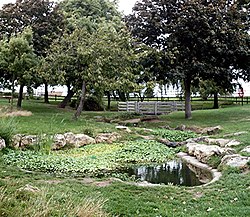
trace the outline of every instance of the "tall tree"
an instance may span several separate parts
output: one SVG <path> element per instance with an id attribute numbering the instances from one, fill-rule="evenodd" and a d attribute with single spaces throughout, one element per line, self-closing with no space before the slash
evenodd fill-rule
<path id="1" fill-rule="evenodd" d="M 199 79 L 227 80 L 229 82 L 240 77 L 249 79 L 249 35 L 246 30 L 249 29 L 249 23 L 247 22 L 248 10 L 238 6 L 238 1 L 219 1 L 197 0 L 187 0 L 183 1 L 173 0 L 169 1 L 141 0 L 136 3 L 133 9 L 133 14 L 126 18 L 127 23 L 133 34 L 137 39 L 160 52 L 165 53 L 170 57 L 175 58 L 167 58 L 167 61 L 162 61 L 163 66 L 165 65 L 167 69 L 163 74 L 166 77 L 182 80 L 184 84 L 185 92 L 185 118 L 191 118 L 191 105 L 190 101 L 192 85 L 198 85 Z"/>
<path id="2" fill-rule="evenodd" d="M 65 0 L 60 3 L 60 10 L 63 14 L 65 18 L 65 22 L 66 28 L 65 33 L 65 37 L 62 37 L 61 41 L 65 41 L 65 47 L 68 47 L 69 49 L 73 49 L 73 47 L 67 43 L 69 42 L 67 38 L 71 37 L 70 34 L 73 33 L 72 36 L 75 34 L 73 30 L 83 29 L 90 34 L 96 31 L 101 23 L 111 23 L 116 24 L 116 29 L 121 29 L 122 24 L 120 14 L 117 9 L 117 4 L 108 0 L 87 0 L 83 1 L 79 0 Z M 77 77 L 74 77 L 75 74 L 73 72 L 75 69 L 73 64 L 76 59 L 72 60 L 72 64 L 70 63 L 64 69 L 64 83 L 68 89 L 68 94 L 64 99 L 59 105 L 59 107 L 64 108 L 81 85 L 79 86 Z"/>
<path id="3" fill-rule="evenodd" d="M 23 95 L 23 89 L 25 82 L 31 78 L 32 71 L 31 73 L 32 68 L 36 65 L 38 61 L 37 56 L 34 52 L 32 41 L 32 33 L 31 29 L 24 29 L 24 31 L 15 35 L 10 37 L 10 39 L 2 39 L 0 42 L 0 66 L 8 72 L 11 79 L 12 98 L 11 103 L 11 107 L 13 107 L 13 99 L 15 84 L 16 80 L 20 86 L 19 94 L 18 98 L 17 107 L 21 108 L 22 99 Z"/>
<path id="4" fill-rule="evenodd" d="M 48 0 L 16 0 L 16 3 L 12 4 L 12 3 L 4 5 L 0 12 L 0 38 L 7 37 L 11 37 L 12 34 L 16 34 L 23 31 L 27 26 L 31 27 L 33 34 L 33 40 L 34 51 L 37 55 L 41 57 L 45 57 L 47 49 L 49 48 L 53 40 L 61 34 L 63 26 L 63 16 L 59 12 L 57 4 L 52 1 Z M 48 102 L 48 98 L 46 96 L 45 101 Z M 45 93 L 48 93 L 47 89 L 45 89 Z M 45 84 L 49 81 L 44 80 Z"/>
<path id="5" fill-rule="evenodd" d="M 129 36 L 127 38 L 124 32 L 117 32 L 116 28 L 111 24 L 101 23 L 96 31 L 89 33 L 89 31 L 84 29 L 76 29 L 70 34 L 66 34 L 52 46 L 50 55 L 47 57 L 47 61 L 53 63 L 54 70 L 58 72 L 58 77 L 62 83 L 67 82 L 71 82 L 76 90 L 81 89 L 80 102 L 74 117 L 76 120 L 80 115 L 84 104 L 86 93 L 92 90 L 98 90 L 99 94 L 109 90 L 118 89 L 132 88 L 134 79 L 131 68 L 131 64 L 130 64 L 134 57 L 133 52 L 130 48 Z"/>

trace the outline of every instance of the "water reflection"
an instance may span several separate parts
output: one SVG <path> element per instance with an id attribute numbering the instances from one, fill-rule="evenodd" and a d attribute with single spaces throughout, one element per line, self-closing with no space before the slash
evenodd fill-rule
<path id="1" fill-rule="evenodd" d="M 195 173 L 191 170 L 189 168 L 185 163 L 179 160 L 173 160 L 166 163 L 160 165 L 146 166 L 141 166 L 133 168 L 127 168 L 124 172 L 128 173 L 129 175 L 130 176 L 135 175 L 137 179 L 141 180 L 142 181 L 147 181 L 151 183 L 158 184 L 162 183 L 167 184 L 171 183 L 175 185 L 190 186 L 194 186 L 202 184 L 201 182 Z M 207 170 L 203 172 L 207 175 Z"/>

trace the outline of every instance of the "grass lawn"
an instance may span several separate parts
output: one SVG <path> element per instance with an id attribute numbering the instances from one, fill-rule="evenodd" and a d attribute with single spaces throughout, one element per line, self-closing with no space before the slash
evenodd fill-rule
<path id="1" fill-rule="evenodd" d="M 117 181 L 111 182 L 109 178 L 97 178 L 91 179 L 82 175 L 74 176 L 72 170 L 65 174 L 61 172 L 53 173 L 49 170 L 39 170 L 44 159 L 39 157 L 44 154 L 43 150 L 31 154 L 36 163 L 33 170 L 29 167 L 25 170 L 18 168 L 31 151 L 14 152 L 12 160 L 7 161 L 4 157 L 7 151 L 3 150 L 0 156 L 0 216 L 88 216 L 150 216 L 154 217 L 177 216 L 250 216 L 250 173 L 239 173 L 239 171 L 228 168 L 223 171 L 223 177 L 215 183 L 207 186 L 187 187 L 180 187 L 172 185 L 166 185 L 150 187 L 142 187 L 128 184 Z M 68 156 L 74 160 L 81 156 L 90 156 L 91 161 L 78 161 L 77 168 L 84 168 L 88 166 L 99 169 L 102 165 L 111 166 L 106 161 L 108 157 L 115 159 L 114 164 L 119 163 L 122 158 L 128 159 L 132 162 L 149 155 L 151 159 L 167 156 L 171 158 L 177 150 L 163 148 L 157 153 L 158 148 L 153 143 L 151 148 L 147 150 L 150 145 L 141 146 L 138 142 L 138 132 L 142 132 L 144 128 L 156 129 L 167 125 L 174 127 L 181 125 L 205 127 L 220 125 L 224 129 L 216 137 L 220 138 L 225 134 L 243 131 L 249 132 L 233 138 L 241 141 L 242 145 L 236 148 L 238 152 L 244 147 L 250 145 L 249 131 L 250 127 L 250 105 L 243 106 L 233 106 L 216 110 L 194 110 L 192 120 L 184 120 L 184 112 L 177 112 L 167 115 L 160 116 L 160 122 L 143 122 L 135 127 L 130 127 L 132 133 L 123 133 L 120 141 L 116 144 L 111 145 L 105 144 L 86 146 L 87 149 L 73 149 L 51 153 L 49 156 L 54 157 L 50 168 L 56 168 L 57 160 L 61 158 L 67 169 L 68 160 L 63 157 Z M 92 136 L 105 132 L 117 132 L 115 123 L 97 122 L 99 115 L 107 119 L 121 117 L 123 116 L 115 112 L 84 112 L 76 123 L 72 119 L 73 111 L 69 109 L 57 109 L 55 104 L 46 105 L 38 101 L 24 101 L 23 109 L 33 112 L 32 116 L 15 118 L 17 133 L 30 134 L 51 134 L 68 132 L 79 133 L 87 133 Z M 9 103 L 0 101 L 0 107 Z M 95 163 L 97 157 L 100 157 L 100 164 Z M 125 150 L 129 153 L 125 156 L 121 154 Z M 25 186 L 32 189 L 28 191 Z M 13 159 L 18 159 L 14 164 Z M 130 152 L 135 149 L 139 151 Z M 60 169 L 62 164 L 58 164 Z"/>

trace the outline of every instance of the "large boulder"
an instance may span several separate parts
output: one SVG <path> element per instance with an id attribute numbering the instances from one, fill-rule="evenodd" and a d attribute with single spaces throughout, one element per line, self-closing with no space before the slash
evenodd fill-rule
<path id="1" fill-rule="evenodd" d="M 232 155 L 227 155 L 223 157 L 221 161 L 220 166 L 224 166 L 224 165 L 233 167 L 241 169 L 245 169 L 248 168 L 248 165 L 247 165 L 250 160 L 250 157 L 242 156 L 238 154 L 234 154 Z"/>
<path id="2" fill-rule="evenodd" d="M 37 144 L 39 141 L 39 137 L 36 135 L 27 135 L 21 134 L 17 134 L 13 136 L 12 141 L 12 147 L 17 148 L 21 148 L 26 147 L 28 146 Z"/>
<path id="3" fill-rule="evenodd" d="M 76 147 L 81 147 L 85 145 L 92 144 L 96 143 L 94 138 L 91 137 L 87 135 L 83 134 L 75 134 L 75 137 L 73 141 L 71 142 L 73 143 L 68 143 L 74 145 Z"/>
<path id="4" fill-rule="evenodd" d="M 207 163 L 211 156 L 223 156 L 227 154 L 230 154 L 235 153 L 235 150 L 228 148 L 222 148 L 216 145 L 209 145 L 194 143 L 187 143 L 186 146 L 188 150 L 189 155 L 195 156 L 200 162 Z"/>
<path id="5" fill-rule="evenodd" d="M 18 148 L 22 146 L 21 145 L 22 137 L 26 136 L 22 134 L 17 134 L 13 136 L 12 141 L 11 147 L 12 145 L 14 148 Z"/>
<path id="6" fill-rule="evenodd" d="M 67 132 L 69 133 L 61 134 L 56 134 L 54 137 L 54 141 L 52 145 L 52 149 L 55 150 L 63 148 L 65 145 L 69 145 L 77 148 L 82 146 L 90 144 L 94 144 L 95 143 L 95 139 L 87 135 L 83 134 L 74 134 L 71 132 Z"/>
<path id="7" fill-rule="evenodd" d="M 28 136 L 23 136 L 21 140 L 20 147 L 26 147 L 32 145 L 37 144 L 39 139 L 37 135 L 26 135 Z"/>
<path id="8" fill-rule="evenodd" d="M 0 139 L 0 151 L 1 149 L 6 147 L 5 140 L 1 138 Z"/>
<path id="9" fill-rule="evenodd" d="M 97 135 L 95 138 L 96 143 L 112 143 L 121 137 L 118 133 L 104 133 Z"/>

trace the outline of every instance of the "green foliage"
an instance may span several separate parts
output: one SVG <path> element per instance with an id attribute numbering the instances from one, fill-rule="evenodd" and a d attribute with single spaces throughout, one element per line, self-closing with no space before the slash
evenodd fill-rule
<path id="1" fill-rule="evenodd" d="M 51 136 L 47 136 L 41 135 L 37 137 L 37 143 L 35 144 L 33 144 L 26 148 L 29 150 L 32 150 L 36 152 L 44 153 L 45 154 L 49 154 L 51 151 L 51 145 L 53 141 L 53 138 Z"/>
<path id="2" fill-rule="evenodd" d="M 224 166 L 219 168 L 221 171 L 222 169 L 223 175 L 234 173 L 238 174 L 242 172 L 240 168 L 233 167 L 229 166 Z"/>
<path id="3" fill-rule="evenodd" d="M 190 138 L 194 138 L 197 137 L 197 134 L 193 132 L 189 131 L 170 130 L 164 129 L 157 129 L 155 130 L 154 130 L 153 134 L 162 138 L 167 139 L 170 141 L 175 142 L 185 141 L 186 140 Z"/>
<path id="4" fill-rule="evenodd" d="M 190 102 L 191 86 L 198 86 L 200 79 L 205 80 L 212 80 L 215 84 L 223 89 L 228 90 L 232 88 L 232 81 L 241 78 L 245 80 L 249 80 L 249 41 L 250 35 L 248 34 L 249 26 L 249 5 L 242 7 L 238 7 L 238 1 L 205 1 L 201 0 L 185 1 L 168 1 L 146 0 L 136 2 L 135 6 L 132 14 L 126 17 L 127 24 L 135 38 L 142 43 L 155 50 L 146 54 L 146 70 L 150 72 L 149 77 L 153 77 L 159 81 L 170 82 L 174 84 L 183 81 L 186 98 L 185 97 L 185 118 L 191 118 L 191 107 Z"/>
<path id="5" fill-rule="evenodd" d="M 87 98 L 84 103 L 84 110 L 87 111 L 103 111 L 103 106 L 101 100 L 94 96 L 90 96 L 88 97 Z"/>
<path id="6" fill-rule="evenodd" d="M 8 164 L 14 165 L 27 170 L 31 170 L 63 174 L 69 174 L 73 175 L 88 174 L 95 175 L 114 171 L 117 169 L 121 168 L 129 163 L 141 163 L 160 162 L 164 162 L 174 157 L 176 151 L 156 142 L 140 140 L 139 141 L 129 142 L 122 144 L 101 144 L 89 145 L 80 149 L 67 150 L 46 154 L 41 152 L 27 151 L 13 151 L 11 150 L 3 156 L 4 161 Z"/>
<path id="7" fill-rule="evenodd" d="M 218 168 L 219 165 L 221 161 L 221 157 L 219 156 L 211 156 L 208 160 L 208 164 L 214 168 Z"/>
<path id="8" fill-rule="evenodd" d="M 14 119 L 10 119 L 0 118 L 0 138 L 4 139 L 6 144 L 6 147 L 10 147 L 12 140 L 13 136 L 15 135 L 16 131 L 17 124 Z"/>

